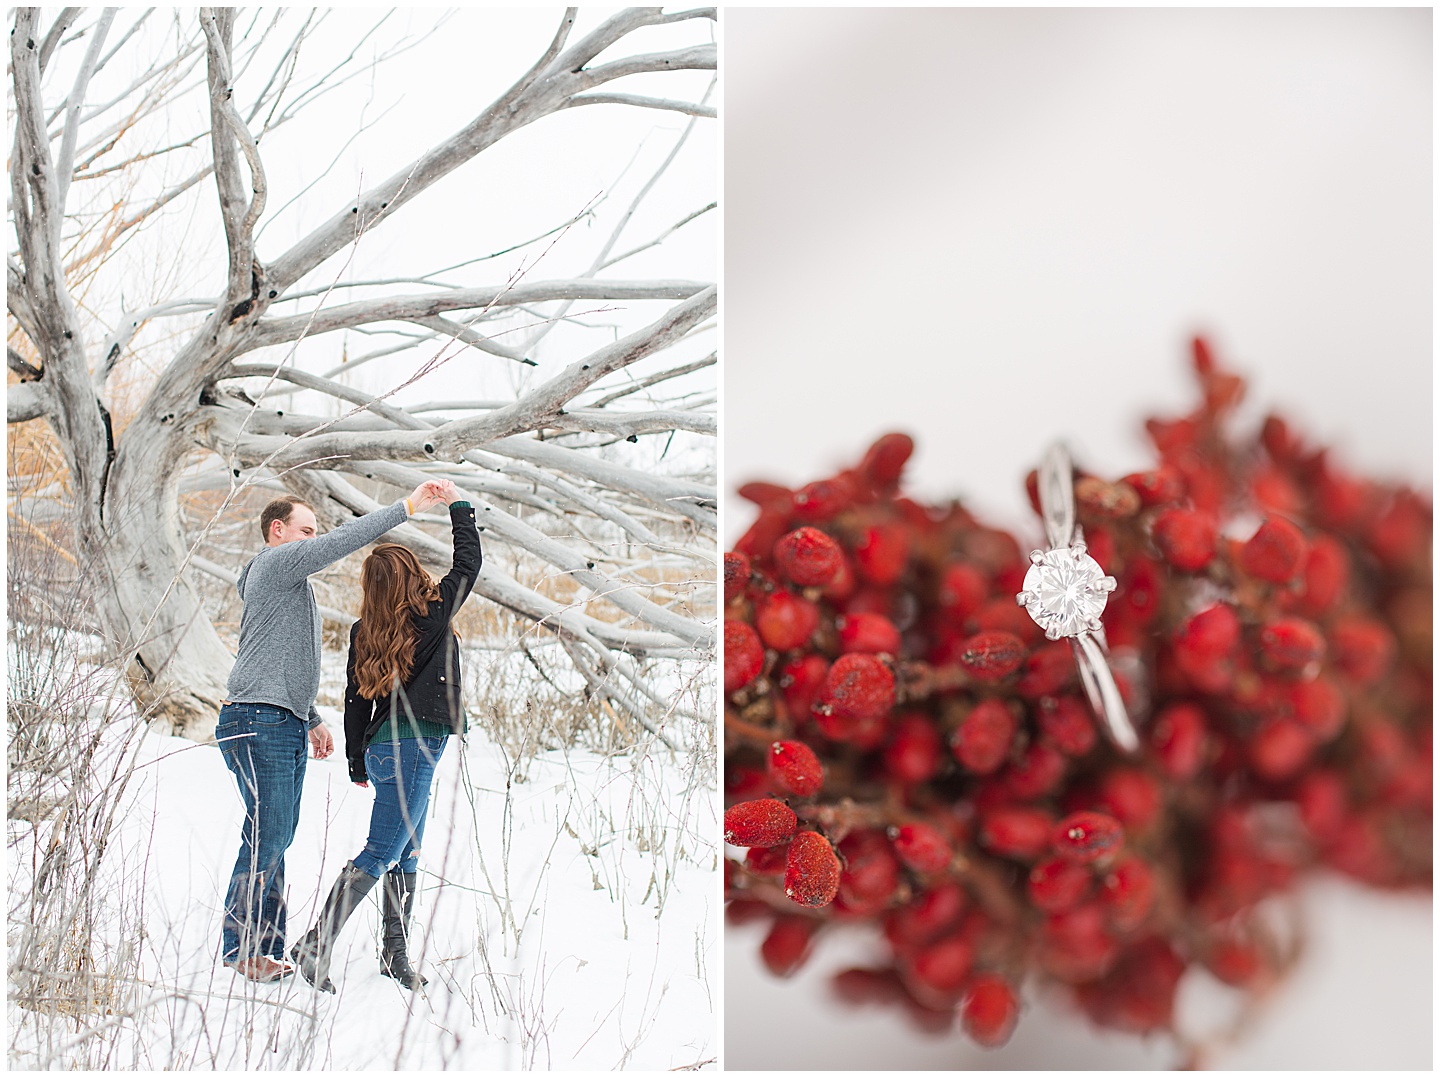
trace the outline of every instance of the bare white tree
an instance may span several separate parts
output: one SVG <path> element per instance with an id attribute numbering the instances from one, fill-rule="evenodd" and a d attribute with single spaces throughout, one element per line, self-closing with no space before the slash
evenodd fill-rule
<path id="1" fill-rule="evenodd" d="M 714 476 L 677 477 L 616 461 L 606 445 L 677 432 L 714 436 L 713 400 L 691 394 L 654 404 L 667 383 L 715 362 L 696 340 L 712 327 L 717 290 L 707 281 L 617 278 L 612 268 L 705 213 L 701 206 L 661 234 L 620 251 L 627 211 L 585 272 L 552 281 L 515 273 L 488 285 L 459 280 L 440 266 L 420 276 L 360 282 L 363 299 L 333 302 L 346 258 L 400 210 L 459 168 L 521 129 L 581 106 L 604 105 L 678 113 L 693 127 L 716 114 L 706 102 L 636 92 L 667 73 L 715 69 L 714 10 L 623 10 L 572 42 L 573 8 L 528 70 L 462 128 L 343 204 L 282 251 L 263 250 L 256 237 L 275 215 L 261 142 L 367 63 L 359 50 L 307 82 L 300 59 L 324 14 L 207 8 L 155 35 L 156 13 L 66 8 L 45 27 L 39 9 L 14 10 L 9 99 L 14 129 L 10 211 L 16 242 L 7 259 L 9 424 L 44 421 L 63 452 L 74 557 L 103 568 L 94 615 L 150 713 L 190 737 L 209 737 L 232 660 L 188 574 L 231 570 L 180 526 L 179 493 L 208 487 L 223 492 L 225 506 L 256 486 L 284 487 L 309 499 L 329 525 L 376 507 L 430 474 L 453 477 L 479 508 L 487 540 L 521 549 L 574 581 L 580 598 L 558 599 L 487 564 L 474 591 L 556 633 L 592 688 L 653 729 L 665 695 L 645 681 L 640 657 L 699 653 L 714 647 L 714 622 L 655 581 L 654 566 L 669 561 L 713 580 Z M 225 250 L 224 293 L 195 297 L 193 285 L 131 311 L 102 283 L 113 253 L 180 199 L 210 188 L 217 194 Z M 401 408 L 396 391 L 460 353 L 525 371 L 541 342 L 581 304 L 655 303 L 665 304 L 647 325 L 581 353 L 544 380 L 517 378 L 512 399 L 443 401 Z M 127 406 L 123 431 L 112 415 L 115 372 L 124 366 L 136 334 L 164 318 L 182 328 Z M 300 344 L 343 333 L 372 335 L 382 346 L 323 373 L 306 372 L 293 362 Z M 393 376 L 379 396 L 347 382 L 348 370 L 404 349 L 428 351 L 420 369 Z M 164 40 L 164 52 L 96 101 L 100 73 L 142 41 Z M 595 529 L 544 526 L 544 520 L 590 522 L 627 542 L 634 558 L 597 557 Z M 647 53 L 640 43 L 649 27 L 693 26 L 694 43 Z M 436 566 L 448 560 L 448 545 L 407 524 L 396 535 Z M 134 177 L 119 195 L 100 200 L 72 198 L 78 185 L 104 175 Z M 275 408 L 276 398 L 301 390 L 336 402 L 324 416 Z M 186 101 L 204 101 L 195 132 L 173 134 Z M 658 356 L 642 378 L 626 368 Z M 45 79 L 63 61 L 68 80 Z M 416 44 L 396 40 L 380 58 Z M 170 142 L 154 138 L 160 116 Z"/>

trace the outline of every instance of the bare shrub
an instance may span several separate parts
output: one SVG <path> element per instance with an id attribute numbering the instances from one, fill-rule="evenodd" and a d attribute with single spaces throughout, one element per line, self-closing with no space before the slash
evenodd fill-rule
<path id="1" fill-rule="evenodd" d="M 11 542 L 7 562 L 7 840 L 10 867 L 7 932 L 12 1062 L 18 1045 L 30 1044 L 34 1065 L 103 1066 L 108 1056 L 104 1038 L 90 1035 L 111 1027 L 106 1020 L 135 1007 L 143 894 L 130 867 L 108 853 L 134 767 L 134 750 L 141 729 L 119 671 L 101 662 L 101 641 L 92 632 L 94 577 L 57 546 L 32 539 Z M 124 715 L 130 735 L 106 737 L 107 726 Z"/>

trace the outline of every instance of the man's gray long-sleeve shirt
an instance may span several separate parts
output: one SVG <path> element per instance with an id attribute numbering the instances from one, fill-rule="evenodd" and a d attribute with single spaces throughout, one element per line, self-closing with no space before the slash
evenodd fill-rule
<path id="1" fill-rule="evenodd" d="M 228 699 L 233 702 L 262 703 L 281 707 L 306 720 L 310 729 L 321 722 L 313 704 L 319 688 L 321 652 L 321 619 L 308 577 L 385 534 L 408 518 L 404 500 L 349 522 L 321 536 L 264 548 L 245 566 L 236 585 L 243 602 L 238 654 L 227 683 Z"/>

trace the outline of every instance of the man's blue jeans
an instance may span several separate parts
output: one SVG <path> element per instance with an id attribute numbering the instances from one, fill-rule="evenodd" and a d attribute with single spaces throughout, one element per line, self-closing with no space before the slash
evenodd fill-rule
<path id="1" fill-rule="evenodd" d="M 307 761 L 307 726 L 290 711 L 269 704 L 225 704 L 220 713 L 215 733 L 226 764 L 236 777 L 246 812 L 239 850 L 226 896 L 222 933 L 223 958 L 227 962 L 258 956 L 283 959 L 286 927 L 286 906 L 284 898 L 284 854 L 294 839 Z"/>
<path id="2" fill-rule="evenodd" d="M 369 832 L 365 849 L 353 861 L 355 867 L 378 879 L 394 865 L 404 874 L 417 871 L 417 857 L 423 835 L 433 774 L 448 738 L 442 737 L 403 738 L 378 742 L 367 747 L 365 758 L 366 773 L 375 793 Z"/>

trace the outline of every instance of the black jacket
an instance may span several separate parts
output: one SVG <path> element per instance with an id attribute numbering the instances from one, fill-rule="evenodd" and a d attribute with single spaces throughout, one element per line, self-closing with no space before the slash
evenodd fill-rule
<path id="1" fill-rule="evenodd" d="M 352 781 L 365 781 L 364 753 L 371 736 L 394 714 L 448 725 L 456 734 L 464 730 L 461 673 L 458 650 L 450 622 L 472 590 L 483 560 L 473 507 L 450 506 L 454 550 L 452 568 L 439 583 L 440 598 L 430 602 L 424 615 L 412 615 L 417 632 L 415 656 L 410 679 L 387 697 L 374 701 L 360 696 L 355 675 L 355 638 L 360 622 L 351 627 L 344 718 L 347 757 Z"/>

